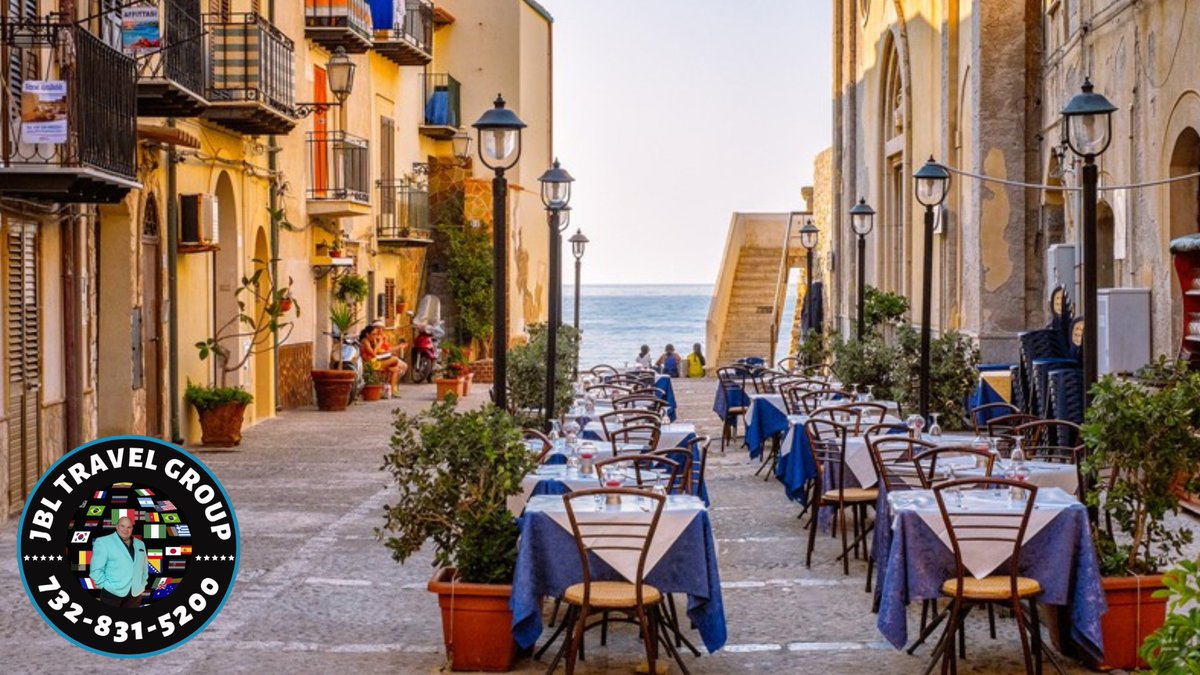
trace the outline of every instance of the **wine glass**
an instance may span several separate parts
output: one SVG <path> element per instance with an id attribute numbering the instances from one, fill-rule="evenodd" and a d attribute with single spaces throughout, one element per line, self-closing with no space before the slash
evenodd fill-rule
<path id="1" fill-rule="evenodd" d="M 858 400 L 858 385 L 851 382 L 849 392 L 849 400 L 852 402 Z"/>
<path id="2" fill-rule="evenodd" d="M 915 438 L 920 438 L 921 432 L 924 426 L 924 420 L 919 414 L 910 414 L 906 419 L 906 424 L 910 433 L 910 437 Z"/>
<path id="3" fill-rule="evenodd" d="M 958 479 L 954 463 L 948 462 L 946 465 L 946 470 L 947 482 L 952 482 Z M 956 508 L 962 509 L 962 490 L 961 486 L 956 486 L 951 490 L 955 499 Z"/>
<path id="4" fill-rule="evenodd" d="M 929 433 L 930 437 L 937 441 L 941 439 L 943 434 L 942 428 L 941 428 L 939 423 L 940 413 L 930 413 L 932 420 L 932 424 L 929 429 Z"/>
<path id="5" fill-rule="evenodd" d="M 871 402 L 875 400 L 873 394 L 873 389 L 874 385 L 865 385 L 866 392 L 863 394 L 862 399 L 865 402 Z"/>

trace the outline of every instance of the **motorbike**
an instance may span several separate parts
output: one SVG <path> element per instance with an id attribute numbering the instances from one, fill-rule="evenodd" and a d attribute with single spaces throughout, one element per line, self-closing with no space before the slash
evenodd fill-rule
<path id="1" fill-rule="evenodd" d="M 440 343 L 446 334 L 440 315 L 440 302 L 436 296 L 426 295 L 422 299 L 417 312 L 411 315 L 414 333 L 412 361 L 410 371 L 411 382 L 431 382 L 440 353 Z"/>
<path id="2" fill-rule="evenodd" d="M 335 328 L 334 331 L 324 333 L 331 338 L 335 344 L 330 356 L 330 367 L 334 369 L 349 370 L 355 372 L 355 381 L 351 391 L 350 399 L 351 403 L 358 397 L 365 383 L 363 376 L 363 365 L 361 355 L 361 349 L 357 337 L 352 334 L 343 334 Z"/>

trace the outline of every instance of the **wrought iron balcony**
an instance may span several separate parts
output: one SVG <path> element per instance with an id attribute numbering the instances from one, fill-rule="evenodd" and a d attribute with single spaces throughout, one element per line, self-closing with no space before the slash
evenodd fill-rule
<path id="1" fill-rule="evenodd" d="M 348 53 L 364 53 L 372 47 L 372 27 L 371 10 L 366 0 L 305 0 L 305 13 L 306 37 L 332 51 L 340 46 Z"/>
<path id="2" fill-rule="evenodd" d="M 373 0 L 372 4 L 374 24 L 374 46 L 377 53 L 401 66 L 424 66 L 432 60 L 434 11 L 432 3 L 422 0 L 417 0 L 415 4 L 405 5 L 406 0 Z"/>
<path id="3" fill-rule="evenodd" d="M 429 196 L 426 187 L 407 180 L 379 181 L 379 213 L 377 223 L 377 239 L 380 245 L 389 245 L 402 247 L 427 246 L 432 243 L 432 234 L 429 223 Z"/>
<path id="4" fill-rule="evenodd" d="M 295 75 L 293 41 L 257 13 L 245 13 L 225 17 L 215 14 L 204 14 L 204 24 L 209 37 L 210 78 L 206 96 L 211 104 L 202 116 L 236 132 L 249 135 L 287 134 L 297 122 L 294 103 Z"/>
<path id="5" fill-rule="evenodd" d="M 138 66 L 137 109 L 139 115 L 154 117 L 196 117 L 209 105 L 204 95 L 207 78 L 203 20 L 199 0 L 161 0 L 159 22 L 162 41 L 159 45 L 135 50 Z"/>
<path id="6" fill-rule="evenodd" d="M 461 94 L 460 90 L 461 84 L 447 73 L 429 73 L 424 76 L 424 122 L 420 129 L 421 134 L 434 139 L 448 139 L 453 137 L 462 123 L 460 111 Z"/>
<path id="7" fill-rule="evenodd" d="M 314 131 L 307 134 L 308 159 L 310 174 L 310 181 L 306 196 L 308 213 L 315 216 L 340 217 L 370 215 L 370 165 L 369 144 L 367 140 L 341 131 Z"/>
<path id="8" fill-rule="evenodd" d="M 3 98 L 4 123 L 0 124 L 0 195 L 55 202 L 118 202 L 139 185 L 136 180 L 136 97 L 137 78 L 135 61 L 76 24 L 58 22 L 11 20 L 0 23 L 0 40 L 8 60 L 3 91 L 14 93 Z"/>

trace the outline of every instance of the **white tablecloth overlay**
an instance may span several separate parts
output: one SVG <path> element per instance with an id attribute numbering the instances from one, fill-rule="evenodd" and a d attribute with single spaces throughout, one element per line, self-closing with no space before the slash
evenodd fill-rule
<path id="1" fill-rule="evenodd" d="M 788 415 L 790 426 L 788 432 L 785 436 L 780 454 L 786 456 L 792 449 L 794 440 L 793 435 L 805 433 L 804 426 L 808 419 L 808 415 Z M 887 413 L 884 418 L 882 424 L 898 425 L 903 424 L 897 417 Z M 869 453 L 866 458 L 868 473 L 867 478 L 874 484 L 874 476 Z M 862 436 L 852 437 L 862 441 Z M 863 483 L 864 487 L 869 487 L 868 483 Z M 863 478 L 855 472 L 856 477 Z M 864 422 L 864 428 L 869 426 Z"/>
<path id="2" fill-rule="evenodd" d="M 670 496 L 665 505 L 648 552 L 644 573 L 648 575 L 687 527 L 705 508 L 702 501 L 694 496 Z M 575 515 L 579 522 L 649 522 L 652 513 L 642 510 L 636 497 L 624 496 L 620 507 L 604 505 L 596 509 L 592 500 L 585 498 L 574 501 Z M 594 553 L 630 582 L 635 581 L 640 551 L 627 550 L 601 550 Z M 571 528 L 562 496 L 543 495 L 533 498 L 527 505 L 527 510 L 545 513 L 570 534 Z M 631 528 L 626 525 L 616 524 L 610 527 L 586 529 L 586 533 L 591 535 L 620 533 L 645 534 L 645 528 Z M 625 545 L 634 543 L 633 539 L 627 540 L 606 538 L 599 541 L 608 544 Z M 591 543 L 586 537 L 585 545 Z"/>
<path id="3" fill-rule="evenodd" d="M 1072 464 L 1064 464 L 1034 461 L 1025 463 L 1030 472 L 1027 478 L 1028 482 L 1040 488 L 1058 488 L 1069 494 L 1076 494 L 1078 487 L 1078 480 L 1077 467 Z M 985 474 L 982 468 L 955 471 L 959 478 L 975 477 L 981 477 Z M 1003 478 L 1003 472 L 999 462 L 993 469 L 992 478 Z"/>
<path id="4" fill-rule="evenodd" d="M 846 438 L 845 459 L 847 466 L 858 480 L 861 486 L 870 487 L 876 484 L 877 478 L 871 455 L 866 442 L 865 436 L 855 436 Z M 973 439 L 974 435 L 952 434 L 946 434 L 936 440 L 923 433 L 922 440 L 935 443 L 938 447 L 953 445 L 969 445 Z M 962 465 L 973 465 L 975 460 L 971 458 L 963 458 Z M 955 461 L 957 470 L 959 462 Z M 942 460 L 942 466 L 946 466 Z"/>
<path id="5" fill-rule="evenodd" d="M 660 438 L 656 449 L 666 449 L 676 447 L 690 435 L 697 432 L 693 423 L 678 422 L 660 426 Z M 590 423 L 585 427 L 586 431 L 593 432 L 603 440 L 607 442 L 608 438 L 600 422 L 596 421 Z"/>
<path id="6" fill-rule="evenodd" d="M 1016 519 L 999 517 L 994 514 L 1015 514 L 1023 510 L 1025 504 L 1010 501 L 1006 492 L 999 494 L 988 491 L 964 491 L 961 510 L 957 507 L 953 495 L 943 493 L 947 508 L 951 515 L 965 513 L 970 514 L 969 525 L 985 525 L 990 522 L 1007 525 L 1016 524 Z M 924 490 L 890 492 L 888 498 L 893 517 L 893 527 L 901 510 L 916 512 L 948 549 L 951 548 L 950 537 L 932 491 Z M 959 541 L 964 565 L 975 578 L 981 579 L 988 576 L 1010 557 L 1012 550 L 1008 544 L 992 541 Z M 1039 489 L 1023 539 L 1027 543 L 1047 524 L 1069 506 L 1078 503 L 1073 496 L 1058 488 Z M 972 536 L 989 536 L 987 530 L 971 529 Z M 995 530 L 1002 537 L 1005 531 Z"/>

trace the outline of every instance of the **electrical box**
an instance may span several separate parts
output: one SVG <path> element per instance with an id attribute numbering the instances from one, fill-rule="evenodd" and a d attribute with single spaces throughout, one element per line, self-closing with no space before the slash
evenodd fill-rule
<path id="1" fill-rule="evenodd" d="M 1079 290 L 1076 284 L 1076 250 L 1074 244 L 1060 244 L 1049 245 L 1046 255 L 1045 266 L 1046 293 L 1048 298 L 1055 288 L 1061 285 L 1069 296 L 1070 302 L 1079 312 L 1080 302 Z"/>
<path id="2" fill-rule="evenodd" d="M 1099 288 L 1097 300 L 1097 335 L 1098 375 L 1114 373 L 1131 373 L 1150 362 L 1151 354 L 1150 290 L 1146 288 Z"/>
<path id="3" fill-rule="evenodd" d="M 195 245 L 214 245 L 219 243 L 218 202 L 215 195 L 207 194 L 186 194 L 180 196 L 180 243 Z"/>

